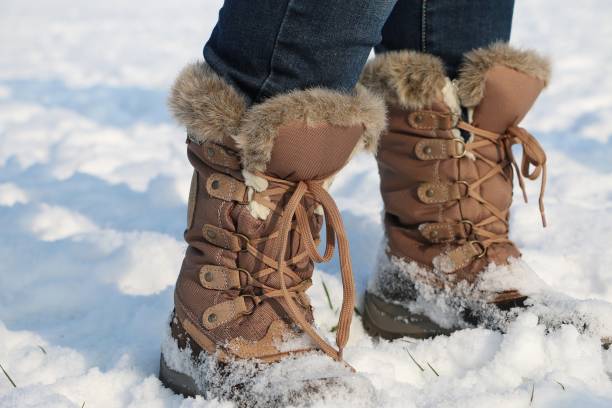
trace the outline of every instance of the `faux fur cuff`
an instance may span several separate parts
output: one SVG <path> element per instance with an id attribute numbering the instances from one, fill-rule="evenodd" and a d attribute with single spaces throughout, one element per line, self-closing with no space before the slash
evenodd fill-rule
<path id="1" fill-rule="evenodd" d="M 421 109 L 430 105 L 436 99 L 441 97 L 441 92 L 446 83 L 446 75 L 442 61 L 433 55 L 412 51 L 394 51 L 380 55 L 367 63 L 360 80 L 362 84 L 372 91 L 383 96 L 389 105 L 405 109 Z"/>
<path id="2" fill-rule="evenodd" d="M 502 65 L 541 80 L 547 85 L 551 74 L 550 62 L 546 58 L 531 50 L 523 50 L 512 47 L 506 43 L 498 42 L 487 47 L 474 50 L 465 55 L 457 83 L 458 93 L 462 104 L 468 108 L 476 106 L 480 103 L 484 94 L 486 72 L 495 65 Z"/>
<path id="3" fill-rule="evenodd" d="M 376 152 L 379 137 L 386 126 L 386 111 L 384 102 L 361 86 L 357 86 L 353 92 L 346 93 L 320 88 L 315 88 L 278 95 L 247 109 L 245 98 L 214 72 L 209 66 L 202 62 L 187 66 L 179 75 L 172 89 L 169 100 L 170 109 L 179 123 L 186 127 L 191 139 L 198 144 L 209 140 L 219 142 L 225 137 L 231 137 L 239 148 L 244 169 L 249 170 L 264 170 L 270 159 L 278 128 L 292 122 L 303 122 L 307 126 L 326 124 L 346 127 L 360 125 L 364 127 L 361 143 L 362 147 L 371 152 Z"/>
<path id="4" fill-rule="evenodd" d="M 245 115 L 239 132 L 235 137 L 235 141 L 242 151 L 244 165 L 247 170 L 263 170 L 270 159 L 272 149 L 278 128 L 285 124 L 293 122 L 300 122 L 308 126 L 323 124 L 345 127 L 360 125 L 364 125 L 364 132 L 361 139 L 362 148 L 373 153 L 376 151 L 379 137 L 386 125 L 386 113 L 384 103 L 381 99 L 371 94 L 363 86 L 358 86 L 353 93 L 347 94 L 320 88 L 292 92 L 271 98 L 260 104 L 253 106 Z"/>
<path id="5" fill-rule="evenodd" d="M 187 66 L 180 72 L 172 88 L 168 102 L 169 107 L 176 120 L 185 127 L 191 140 L 200 144 L 207 141 L 222 142 L 224 138 L 231 138 L 237 133 L 242 118 L 246 110 L 246 99 L 219 76 L 204 62 L 198 62 Z"/>
<path id="6" fill-rule="evenodd" d="M 448 82 L 442 61 L 437 56 L 413 51 L 395 51 L 382 54 L 367 63 L 359 81 L 370 90 L 383 96 L 389 105 L 412 110 L 421 109 L 430 105 L 437 98 L 442 100 L 442 91 Z M 474 107 L 483 99 L 486 72 L 495 65 L 503 65 L 542 80 L 546 85 L 549 81 L 551 68 L 548 60 L 531 50 L 521 50 L 500 41 L 487 47 L 474 50 L 466 54 L 456 83 L 458 96 L 463 106 Z"/>

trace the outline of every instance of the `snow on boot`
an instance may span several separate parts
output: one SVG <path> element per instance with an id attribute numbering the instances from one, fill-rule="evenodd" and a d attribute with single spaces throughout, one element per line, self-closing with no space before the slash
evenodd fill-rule
<path id="1" fill-rule="evenodd" d="M 179 393 L 231 399 L 241 406 L 270 406 L 303 404 L 337 395 L 339 388 L 366 402 L 374 398 L 372 385 L 342 361 L 342 350 L 347 341 L 354 305 L 354 287 L 347 239 L 338 209 L 326 189 L 334 176 L 358 150 L 374 151 L 385 124 L 385 103 L 361 87 L 348 94 L 317 88 L 280 95 L 249 108 L 241 95 L 202 62 L 186 67 L 177 78 L 170 97 L 170 107 L 178 121 L 186 127 L 188 158 L 194 170 L 189 198 L 186 238 L 188 246 L 175 291 L 175 307 L 162 348 L 160 378 L 165 385 Z M 344 295 L 336 337 L 337 349 L 328 343 L 314 328 L 312 309 L 306 291 L 310 286 L 315 262 L 326 262 L 332 257 L 336 242 L 339 250 Z M 316 249 L 322 224 L 326 225 L 326 252 L 320 255 Z"/>
<path id="2" fill-rule="evenodd" d="M 388 132 L 382 136 L 377 159 L 381 181 L 386 242 L 377 273 L 366 294 L 364 324 L 370 332 L 389 338 L 408 336 L 420 338 L 448 333 L 458 327 L 474 324 L 503 330 L 506 324 L 528 305 L 549 327 L 571 322 L 583 329 L 591 322 L 591 331 L 604 330 L 603 320 L 575 312 L 578 301 L 556 294 L 539 279 L 520 258 L 521 254 L 509 237 L 509 213 L 513 191 L 513 178 L 516 174 L 526 200 L 523 178 L 534 180 L 541 177 L 540 210 L 545 225 L 543 197 L 546 180 L 546 154 L 534 137 L 518 125 L 548 82 L 550 70 L 548 61 L 534 52 L 517 50 L 501 42 L 466 54 L 458 79 L 452 82 L 446 77 L 442 62 L 436 56 L 410 51 L 386 53 L 366 65 L 361 81 L 366 87 L 385 96 L 390 112 Z M 514 145 L 522 147 L 522 164 L 518 167 L 512 151 Z"/>

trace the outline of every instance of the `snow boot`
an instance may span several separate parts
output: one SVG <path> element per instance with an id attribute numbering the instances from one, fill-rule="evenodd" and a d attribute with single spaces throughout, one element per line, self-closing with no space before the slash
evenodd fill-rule
<path id="1" fill-rule="evenodd" d="M 509 237 L 509 213 L 513 192 L 513 176 L 517 175 L 524 195 L 523 177 L 533 180 L 541 176 L 540 209 L 545 224 L 542 200 L 546 178 L 546 155 L 534 137 L 519 125 L 548 81 L 550 70 L 547 60 L 533 52 L 517 50 L 501 42 L 466 54 L 458 79 L 452 82 L 446 76 L 441 60 L 431 55 L 411 51 L 391 52 L 378 57 L 366 66 L 361 81 L 368 88 L 385 96 L 390 112 L 388 132 L 382 136 L 377 159 L 381 181 L 380 187 L 384 205 L 385 247 L 377 273 L 366 294 L 364 323 L 369 332 L 388 338 L 407 336 L 422 338 L 448 333 L 463 322 L 498 328 L 508 317 L 504 312 L 526 304 L 529 295 L 540 282 L 520 259 L 521 253 Z M 524 151 L 520 169 L 513 156 L 512 145 L 520 145 Z"/>
<path id="2" fill-rule="evenodd" d="M 303 403 L 332 395 L 340 387 L 367 399 L 373 399 L 373 386 L 342 361 L 342 350 L 347 341 L 354 307 L 354 287 L 347 239 L 339 212 L 327 189 L 333 176 L 360 150 L 375 151 L 379 135 L 385 127 L 385 106 L 383 101 L 359 85 L 352 94 L 317 88 L 280 95 L 249 107 L 243 97 L 203 62 L 184 68 L 175 82 L 170 98 L 170 107 L 178 121 L 187 128 L 187 155 L 194 170 L 188 204 L 186 239 L 188 246 L 175 291 L 175 307 L 169 323 L 167 339 L 162 346 L 160 380 L 177 393 L 230 399 L 242 406 L 274 406 Z M 338 246 L 344 295 L 336 335 L 337 349 L 329 344 L 314 328 L 312 308 L 306 292 L 310 286 L 315 262 L 326 262 L 332 257 L 336 242 Z M 317 251 L 321 227 L 326 223 L 326 243 L 324 255 Z"/>

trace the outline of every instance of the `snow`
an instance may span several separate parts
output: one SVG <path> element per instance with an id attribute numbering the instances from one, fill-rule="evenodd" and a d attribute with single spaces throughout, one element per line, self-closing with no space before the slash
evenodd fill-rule
<path id="1" fill-rule="evenodd" d="M 205 389 L 210 397 L 222 398 L 229 396 L 247 406 L 268 407 L 292 405 L 300 400 L 305 383 L 316 387 L 316 391 L 310 393 L 310 402 L 316 406 L 349 406 L 346 402 L 351 401 L 350 407 L 369 407 L 377 397 L 374 388 L 368 379 L 363 374 L 353 374 L 347 366 L 337 363 L 321 353 L 311 352 L 286 358 L 268 368 L 265 375 L 258 375 L 258 369 L 251 361 L 237 360 L 226 362 L 226 366 L 219 366 L 215 357 L 204 353 L 200 354 L 198 365 L 193 365 L 191 348 L 181 350 L 171 336 L 169 326 L 162 347 L 164 360 L 170 369 L 187 374 L 196 380 L 200 389 Z M 254 406 L 252 401 L 258 401 Z"/>
<path id="2" fill-rule="evenodd" d="M 15 389 L 0 371 L 0 407 L 152 407 L 231 407 L 227 401 L 183 398 L 164 388 L 156 378 L 160 348 L 166 335 L 168 314 L 172 304 L 172 289 L 184 249 L 182 238 L 191 171 L 185 157 L 184 134 L 167 115 L 164 101 L 170 83 L 183 64 L 197 59 L 214 23 L 220 2 L 182 1 L 180 6 L 159 0 L 86 2 L 70 0 L 31 1 L 3 0 L 0 11 L 0 260 L 0 363 L 17 385 Z M 612 152 L 612 6 L 604 0 L 584 0 L 578 8 L 574 2 L 545 0 L 537 2 L 517 2 L 513 43 L 540 49 L 555 59 L 554 81 L 523 124 L 542 141 L 549 158 L 549 180 L 545 202 L 550 226 L 542 231 L 536 203 L 522 204 L 517 194 L 512 219 L 512 237 L 523 249 L 525 259 L 553 289 L 588 301 L 578 304 L 578 313 L 607 316 L 612 298 L 612 166 L 609 157 Z M 377 342 L 366 335 L 356 317 L 344 357 L 376 388 L 372 406 L 400 407 L 528 407 L 607 407 L 612 405 L 612 351 L 601 350 L 598 337 L 567 324 L 548 332 L 531 311 L 520 316 L 503 334 L 485 329 L 466 329 L 433 340 Z M 363 291 L 376 261 L 381 228 L 376 169 L 372 159 L 361 155 L 337 177 L 333 189 L 349 232 L 358 288 Z M 328 306 L 321 282 L 329 288 L 334 309 L 339 306 L 342 292 L 335 262 L 322 267 L 310 292 L 321 329 L 332 340 L 338 312 Z M 358 406 L 342 392 L 317 405 Z M 529 183 L 529 197 L 536 202 L 538 183 Z"/>

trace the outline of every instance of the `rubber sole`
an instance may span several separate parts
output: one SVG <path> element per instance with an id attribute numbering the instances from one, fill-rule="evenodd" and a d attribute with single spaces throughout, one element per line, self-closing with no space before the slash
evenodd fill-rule
<path id="1" fill-rule="evenodd" d="M 362 323 L 367 333 L 372 336 L 391 340 L 403 337 L 409 337 L 419 339 L 429 338 L 441 335 L 450 335 L 455 329 L 446 329 L 438 325 L 426 316 L 422 314 L 414 313 L 399 304 L 387 301 L 381 297 L 366 291 L 364 303 L 364 309 L 362 317 Z M 523 307 L 524 298 L 515 300 L 503 304 L 502 310 L 506 310 L 513 307 Z M 612 347 L 612 338 L 607 337 L 601 339 L 603 349 L 608 350 Z"/>
<path id="2" fill-rule="evenodd" d="M 165 361 L 163 354 L 160 357 L 160 361 L 159 378 L 163 385 L 171 390 L 176 394 L 181 394 L 186 397 L 194 397 L 197 395 L 202 395 L 203 393 L 197 386 L 194 380 L 189 376 L 169 368 Z"/>
<path id="3" fill-rule="evenodd" d="M 351 395 L 357 391 L 366 400 L 376 400 L 376 391 L 370 382 L 363 377 L 350 377 L 348 382 L 343 376 L 322 376 L 318 378 L 311 378 L 301 379 L 293 383 L 293 388 L 287 386 L 291 384 L 286 382 L 291 379 L 286 377 L 278 378 L 270 378 L 270 382 L 263 388 L 257 387 L 253 388 L 254 383 L 245 378 L 246 383 L 233 385 L 230 392 L 222 395 L 214 393 L 214 387 L 208 390 L 212 394 L 206 395 L 208 391 L 197 386 L 195 382 L 190 376 L 172 369 L 167 364 L 162 353 L 160 360 L 159 378 L 163 385 L 175 393 L 187 397 L 194 397 L 198 395 L 232 401 L 237 408 L 274 408 L 282 406 L 310 406 L 312 401 L 323 401 L 330 392 L 334 393 Z M 303 369 L 297 370 L 301 373 Z"/>
<path id="4" fill-rule="evenodd" d="M 396 303 L 389 302 L 381 297 L 366 291 L 364 303 L 364 310 L 362 318 L 363 325 L 365 329 L 371 336 L 380 337 L 391 340 L 403 337 L 410 337 L 420 339 L 450 334 L 453 330 L 444 328 L 434 322 L 425 315 L 411 312 L 410 310 Z"/>

